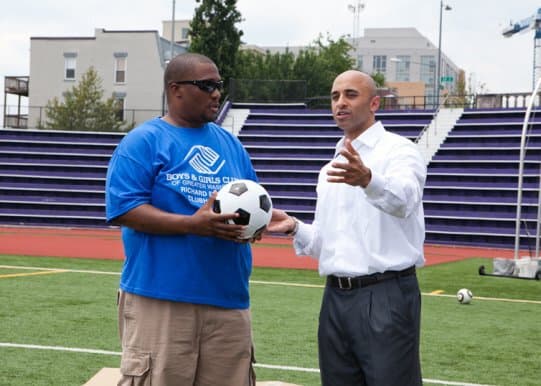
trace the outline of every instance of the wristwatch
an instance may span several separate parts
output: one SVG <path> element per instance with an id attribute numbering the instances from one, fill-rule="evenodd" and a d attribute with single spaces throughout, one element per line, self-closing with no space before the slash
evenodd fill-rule
<path id="1" fill-rule="evenodd" d="M 295 236 L 298 231 L 299 226 L 300 222 L 296 217 L 293 216 L 289 216 L 294 220 L 294 224 L 295 224 L 293 229 L 286 232 L 285 233 L 286 235 L 291 236 Z"/>

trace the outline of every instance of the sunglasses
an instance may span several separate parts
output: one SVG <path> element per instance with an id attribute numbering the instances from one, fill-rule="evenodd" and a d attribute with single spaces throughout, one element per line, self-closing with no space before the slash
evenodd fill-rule
<path id="1" fill-rule="evenodd" d="M 191 84 L 197 86 L 201 90 L 210 94 L 211 93 L 218 89 L 219 92 L 223 91 L 224 83 L 223 81 L 203 80 L 188 80 L 184 81 L 173 81 L 168 84 L 178 84 L 176 85 L 185 84 Z"/>

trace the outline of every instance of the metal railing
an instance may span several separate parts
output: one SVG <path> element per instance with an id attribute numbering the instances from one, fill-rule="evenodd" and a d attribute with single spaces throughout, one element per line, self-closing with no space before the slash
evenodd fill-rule
<path id="1" fill-rule="evenodd" d="M 426 124 L 422 129 L 414 140 L 414 143 L 418 143 L 430 126 L 433 120 L 434 122 L 442 106 L 444 106 L 447 102 L 448 96 L 445 96 L 444 99 L 440 100 L 441 101 L 439 106 L 434 111 L 432 118 L 432 121 Z M 428 139 L 425 146 L 427 147 L 429 146 Z M 435 129 L 437 132 L 437 127 L 436 125 Z"/>
<path id="2" fill-rule="evenodd" d="M 4 79 L 4 92 L 7 93 L 19 95 L 28 96 L 28 92 L 29 76 L 5 76 Z"/>
<path id="3" fill-rule="evenodd" d="M 3 121 L 0 122 L 0 127 L 34 129 L 46 128 L 47 122 L 47 110 L 45 106 L 27 106 L 8 105 L 4 106 L 6 112 Z M 158 109 L 124 109 L 122 112 L 123 123 L 120 131 L 127 131 L 141 123 L 155 117 L 162 115 L 162 111 Z"/>
<path id="4" fill-rule="evenodd" d="M 537 94 L 534 98 L 528 93 L 502 93 L 498 94 L 450 95 L 445 95 L 438 108 L 452 107 L 476 109 L 525 109 L 531 100 L 534 108 L 541 107 L 541 95 Z M 3 121 L 0 121 L 0 127 L 7 127 L 35 129 L 44 127 L 47 119 L 45 106 L 32 106 L 2 105 L 4 112 Z M 427 110 L 436 112 L 435 100 L 434 96 L 396 96 L 382 95 L 380 110 L 393 110 L 404 111 Z M 151 118 L 162 115 L 162 111 L 157 109 L 124 109 L 123 114 L 123 130 L 127 130 Z M 331 105 L 330 96 L 317 96 L 299 99 L 310 109 L 329 109 Z M 299 102 L 298 98 L 288 97 L 284 99 L 277 97 L 272 103 L 286 103 Z M 253 97 L 233 100 L 229 96 L 226 100 L 233 103 L 246 102 L 258 103 Z"/>

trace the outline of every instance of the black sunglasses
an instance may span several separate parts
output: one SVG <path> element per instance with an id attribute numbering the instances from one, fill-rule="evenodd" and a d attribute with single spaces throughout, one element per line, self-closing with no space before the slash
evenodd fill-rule
<path id="1" fill-rule="evenodd" d="M 197 86 L 201 90 L 208 93 L 212 93 L 217 89 L 221 92 L 224 86 L 224 81 L 204 80 L 186 80 L 184 81 L 173 81 L 168 84 L 191 84 Z"/>

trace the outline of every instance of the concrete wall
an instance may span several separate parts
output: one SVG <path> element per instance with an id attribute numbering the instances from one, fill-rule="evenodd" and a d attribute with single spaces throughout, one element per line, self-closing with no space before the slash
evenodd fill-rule
<path id="1" fill-rule="evenodd" d="M 40 118 L 44 122 L 46 118 L 43 107 L 54 97 L 62 98 L 63 93 L 78 84 L 85 72 L 92 66 L 101 78 L 105 98 L 111 97 L 115 93 L 125 96 L 125 114 L 128 121 L 138 123 L 160 114 L 163 107 L 163 73 L 165 66 L 164 51 L 169 49 L 169 42 L 159 37 L 158 31 L 108 31 L 101 29 L 95 29 L 95 37 L 74 37 L 58 38 L 36 37 L 31 38 L 30 58 L 29 127 L 36 127 Z M 127 61 L 125 83 L 114 83 L 115 54 L 126 55 Z M 76 54 L 76 76 L 74 81 L 64 79 L 65 53 Z"/>

